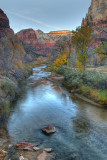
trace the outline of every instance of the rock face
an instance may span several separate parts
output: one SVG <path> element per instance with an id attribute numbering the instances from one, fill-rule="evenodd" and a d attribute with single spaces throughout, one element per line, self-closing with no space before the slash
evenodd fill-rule
<path id="1" fill-rule="evenodd" d="M 91 65 L 97 65 L 99 62 L 98 58 L 98 54 L 96 54 L 94 53 L 94 49 L 100 45 L 104 43 L 102 42 L 107 42 L 107 0 L 91 0 L 91 6 L 89 7 L 88 14 L 87 13 L 85 19 L 83 19 L 82 24 L 82 26 L 88 25 L 92 27 L 92 33 L 93 41 L 90 43 L 88 51 L 89 56 L 88 63 Z M 107 62 L 106 62 L 107 60 L 105 60 L 100 63 L 102 64 L 106 64 Z"/>
<path id="2" fill-rule="evenodd" d="M 70 38 L 72 34 L 72 32 L 70 31 L 53 31 L 49 33 L 45 33 L 40 30 L 33 31 L 35 30 L 31 29 L 25 29 L 27 30 L 23 30 L 17 33 L 18 38 L 22 41 L 22 45 L 23 44 L 25 49 L 28 54 L 32 54 L 33 58 L 36 56 L 51 54 L 55 54 L 57 51 L 57 49 L 56 42 L 62 38 L 63 37 L 65 37 Z"/>
<path id="3" fill-rule="evenodd" d="M 7 36 L 9 34 L 14 34 L 13 30 L 11 29 L 9 25 L 9 21 L 5 13 L 0 9 L 0 38 Z"/>
<path id="4" fill-rule="evenodd" d="M 107 1 L 105 0 L 92 0 L 91 2 L 91 6 L 89 7 L 88 14 L 86 16 L 85 21 L 84 19 L 82 23 L 84 26 L 85 23 L 89 25 L 92 25 L 97 23 L 101 21 L 106 22 L 107 18 Z"/>
<path id="5" fill-rule="evenodd" d="M 18 36 L 15 36 L 13 31 L 10 27 L 9 25 L 9 21 L 5 13 L 0 9 L 0 73 L 5 72 L 11 71 L 15 71 L 17 69 L 25 67 L 23 65 L 23 64 L 25 53 L 24 49 L 20 41 L 17 37 Z"/>
<path id="6" fill-rule="evenodd" d="M 50 34 L 57 34 L 61 35 L 72 34 L 72 31 L 67 30 L 64 30 L 60 31 L 51 31 Z"/>
<path id="7" fill-rule="evenodd" d="M 13 84 L 16 86 L 15 88 L 17 88 L 17 81 L 18 79 L 22 78 L 23 74 L 22 71 L 24 67 L 24 63 L 25 51 L 20 41 L 17 36 L 15 36 L 13 31 L 10 27 L 9 25 L 9 21 L 5 13 L 0 9 L 0 101 L 2 101 L 4 99 L 9 101 L 13 99 L 14 99 L 14 95 L 12 95 L 8 92 L 9 93 L 5 92 L 4 88 L 4 84 L 2 83 L 9 83 L 10 85 Z"/>
<path id="8" fill-rule="evenodd" d="M 91 2 L 91 6 L 89 8 L 88 13 L 85 18 L 84 20 L 83 18 L 82 25 L 82 26 L 87 25 L 85 24 L 92 26 L 93 31 L 94 45 L 92 42 L 92 47 L 95 47 L 99 45 L 99 43 L 100 45 L 102 41 L 107 41 L 107 0 L 92 0 Z"/>

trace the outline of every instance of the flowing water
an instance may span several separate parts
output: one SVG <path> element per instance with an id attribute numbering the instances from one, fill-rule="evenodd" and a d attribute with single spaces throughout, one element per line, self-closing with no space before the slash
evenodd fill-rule
<path id="1" fill-rule="evenodd" d="M 25 141 L 34 143 L 36 142 L 40 145 L 44 147 L 49 147 L 53 148 L 53 152 L 56 156 L 55 160 L 107 160 L 107 110 L 105 109 L 96 107 L 85 102 L 79 100 L 75 98 L 71 98 L 69 92 L 58 86 L 44 79 L 52 73 L 42 71 L 41 69 L 45 67 L 36 67 L 32 76 L 27 80 L 26 84 L 25 91 L 20 97 L 14 105 L 14 109 L 11 113 L 8 122 L 8 130 L 10 138 L 12 143 L 16 143 Z M 42 133 L 41 129 L 48 125 L 52 125 L 56 127 L 57 132 L 51 136 L 47 136 Z"/>

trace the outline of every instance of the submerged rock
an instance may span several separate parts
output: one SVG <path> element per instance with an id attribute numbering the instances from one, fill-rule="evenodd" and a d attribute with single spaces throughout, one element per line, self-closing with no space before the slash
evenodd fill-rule
<path id="1" fill-rule="evenodd" d="M 6 155 L 7 153 L 8 152 L 1 149 L 0 150 L 0 160 L 2 160 Z"/>
<path id="2" fill-rule="evenodd" d="M 13 145 L 11 144 L 9 144 L 8 147 L 9 148 L 13 147 Z"/>
<path id="3" fill-rule="evenodd" d="M 48 135 L 52 134 L 56 132 L 56 128 L 50 125 L 48 125 L 48 126 L 42 129 L 42 133 L 43 132 Z"/>
<path id="4" fill-rule="evenodd" d="M 52 152 L 52 148 L 45 148 L 42 150 L 48 153 Z"/>
<path id="5" fill-rule="evenodd" d="M 43 151 L 37 158 L 37 160 L 51 160 L 55 158 L 51 155 Z"/>
<path id="6" fill-rule="evenodd" d="M 31 151 L 33 150 L 29 147 L 26 147 L 22 149 L 25 151 Z"/>
<path id="7" fill-rule="evenodd" d="M 27 160 L 29 159 L 22 157 L 24 156 L 20 156 L 19 159 L 20 160 Z"/>
<path id="8" fill-rule="evenodd" d="M 32 150 L 34 146 L 38 146 L 38 144 L 34 144 L 27 142 L 23 142 L 21 143 L 16 145 L 16 149 L 26 151 L 32 151 Z"/>
<path id="9" fill-rule="evenodd" d="M 33 147 L 34 152 L 35 151 L 39 151 L 41 149 L 38 147 Z"/>
<path id="10" fill-rule="evenodd" d="M 16 145 L 16 148 L 23 147 L 24 147 L 31 146 L 29 147 L 35 146 L 31 143 L 27 142 L 21 142 L 21 143 Z"/>

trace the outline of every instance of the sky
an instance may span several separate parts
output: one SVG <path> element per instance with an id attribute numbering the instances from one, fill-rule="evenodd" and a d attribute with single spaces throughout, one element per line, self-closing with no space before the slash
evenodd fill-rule
<path id="1" fill-rule="evenodd" d="M 81 25 L 82 20 L 85 16 L 91 3 L 91 0 L 0 0 L 0 8 L 6 13 L 8 17 L 10 22 L 10 26 L 14 31 L 15 33 L 23 29 L 26 29 L 31 28 L 35 30 L 37 30 L 39 29 L 46 33 L 51 32 L 49 31 L 66 30 L 75 30 L 76 28 L 77 27 Z"/>

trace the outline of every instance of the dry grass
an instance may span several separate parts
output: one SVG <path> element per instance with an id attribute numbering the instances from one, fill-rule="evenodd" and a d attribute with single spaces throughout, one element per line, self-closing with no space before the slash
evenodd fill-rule
<path id="1" fill-rule="evenodd" d="M 107 74 L 107 65 L 98 67 L 95 68 L 95 67 L 85 69 L 88 71 L 94 71 L 102 73 Z"/>

